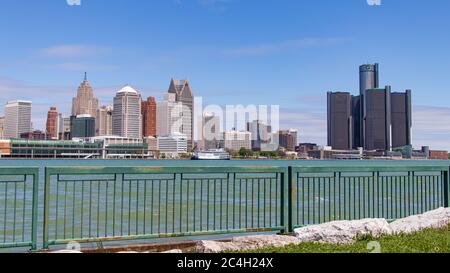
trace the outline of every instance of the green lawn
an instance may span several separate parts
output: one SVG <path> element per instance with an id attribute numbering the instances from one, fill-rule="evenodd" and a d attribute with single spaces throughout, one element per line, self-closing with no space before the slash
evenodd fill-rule
<path id="1" fill-rule="evenodd" d="M 372 252 L 372 248 L 368 249 L 369 242 L 378 242 L 381 248 L 381 253 L 450 253 L 450 226 L 444 229 L 432 229 L 423 231 L 408 235 L 391 235 L 376 239 L 370 238 L 364 238 L 358 239 L 356 243 L 349 245 L 341 245 L 310 243 L 303 243 L 299 245 L 293 245 L 282 248 L 268 248 L 247 252 L 248 253 L 368 253 Z"/>

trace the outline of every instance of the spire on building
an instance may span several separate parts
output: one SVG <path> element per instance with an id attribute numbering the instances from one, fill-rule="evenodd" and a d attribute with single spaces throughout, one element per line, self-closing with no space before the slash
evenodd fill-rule
<path id="1" fill-rule="evenodd" d="M 87 81 L 87 72 L 85 72 L 84 81 Z"/>

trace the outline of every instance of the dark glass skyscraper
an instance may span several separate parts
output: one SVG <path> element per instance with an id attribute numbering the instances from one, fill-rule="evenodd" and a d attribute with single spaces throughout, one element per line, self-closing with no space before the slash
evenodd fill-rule
<path id="1" fill-rule="evenodd" d="M 353 105 L 352 96 L 347 92 L 328 92 L 327 100 L 328 108 L 328 145 L 336 149 L 346 150 L 353 148 L 353 124 L 352 111 Z"/>
<path id="2" fill-rule="evenodd" d="M 406 93 L 391 93 L 391 105 L 392 141 L 392 147 L 395 148 L 412 145 L 412 139 L 411 135 L 412 125 L 411 93 L 411 90 L 406 90 Z"/>
<path id="3" fill-rule="evenodd" d="M 391 148 L 391 87 L 387 85 L 385 89 L 376 88 L 374 89 L 366 89 L 364 96 L 364 130 L 365 128 L 364 137 L 364 148 L 367 150 L 390 150 Z"/>
<path id="4" fill-rule="evenodd" d="M 365 100 L 364 96 L 366 90 L 371 89 L 379 88 L 379 63 L 373 64 L 367 64 L 361 65 L 359 70 L 360 78 L 360 86 L 359 105 L 360 109 L 359 110 L 359 120 L 357 124 L 355 131 L 358 131 L 357 136 L 358 140 L 354 142 L 358 143 L 357 147 L 366 147 L 365 142 L 365 134 L 366 130 L 365 125 L 365 116 L 364 118 L 365 108 L 364 110 Z"/>

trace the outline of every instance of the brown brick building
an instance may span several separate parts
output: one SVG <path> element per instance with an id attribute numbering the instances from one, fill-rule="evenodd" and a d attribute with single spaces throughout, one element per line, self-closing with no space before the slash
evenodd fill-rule
<path id="1" fill-rule="evenodd" d="M 449 158 L 449 156 L 448 151 L 444 151 L 430 150 L 430 152 L 429 159 L 438 160 L 448 160 Z"/>
<path id="2" fill-rule="evenodd" d="M 142 113 L 143 131 L 143 137 L 157 136 L 156 135 L 156 102 L 154 97 L 148 97 L 146 101 L 142 101 L 142 105 L 141 109 Z"/>
<path id="3" fill-rule="evenodd" d="M 47 139 L 58 139 L 58 128 L 57 124 L 58 120 L 58 113 L 56 109 L 56 107 L 51 107 L 49 111 L 48 112 L 46 125 L 46 129 Z"/>

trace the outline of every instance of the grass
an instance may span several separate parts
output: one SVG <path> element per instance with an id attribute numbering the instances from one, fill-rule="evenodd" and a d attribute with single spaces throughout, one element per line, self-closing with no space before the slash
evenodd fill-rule
<path id="1" fill-rule="evenodd" d="M 381 253 L 450 253 L 450 225 L 446 228 L 440 229 L 430 229 L 406 235 L 407 234 L 385 236 L 376 239 L 368 237 L 357 239 L 354 244 L 346 245 L 325 244 L 317 243 L 304 243 L 297 245 L 291 245 L 281 248 L 275 248 L 271 247 L 252 251 L 244 252 L 247 253 L 371 253 L 374 249 L 367 246 L 372 242 L 378 242 L 381 248 Z"/>

